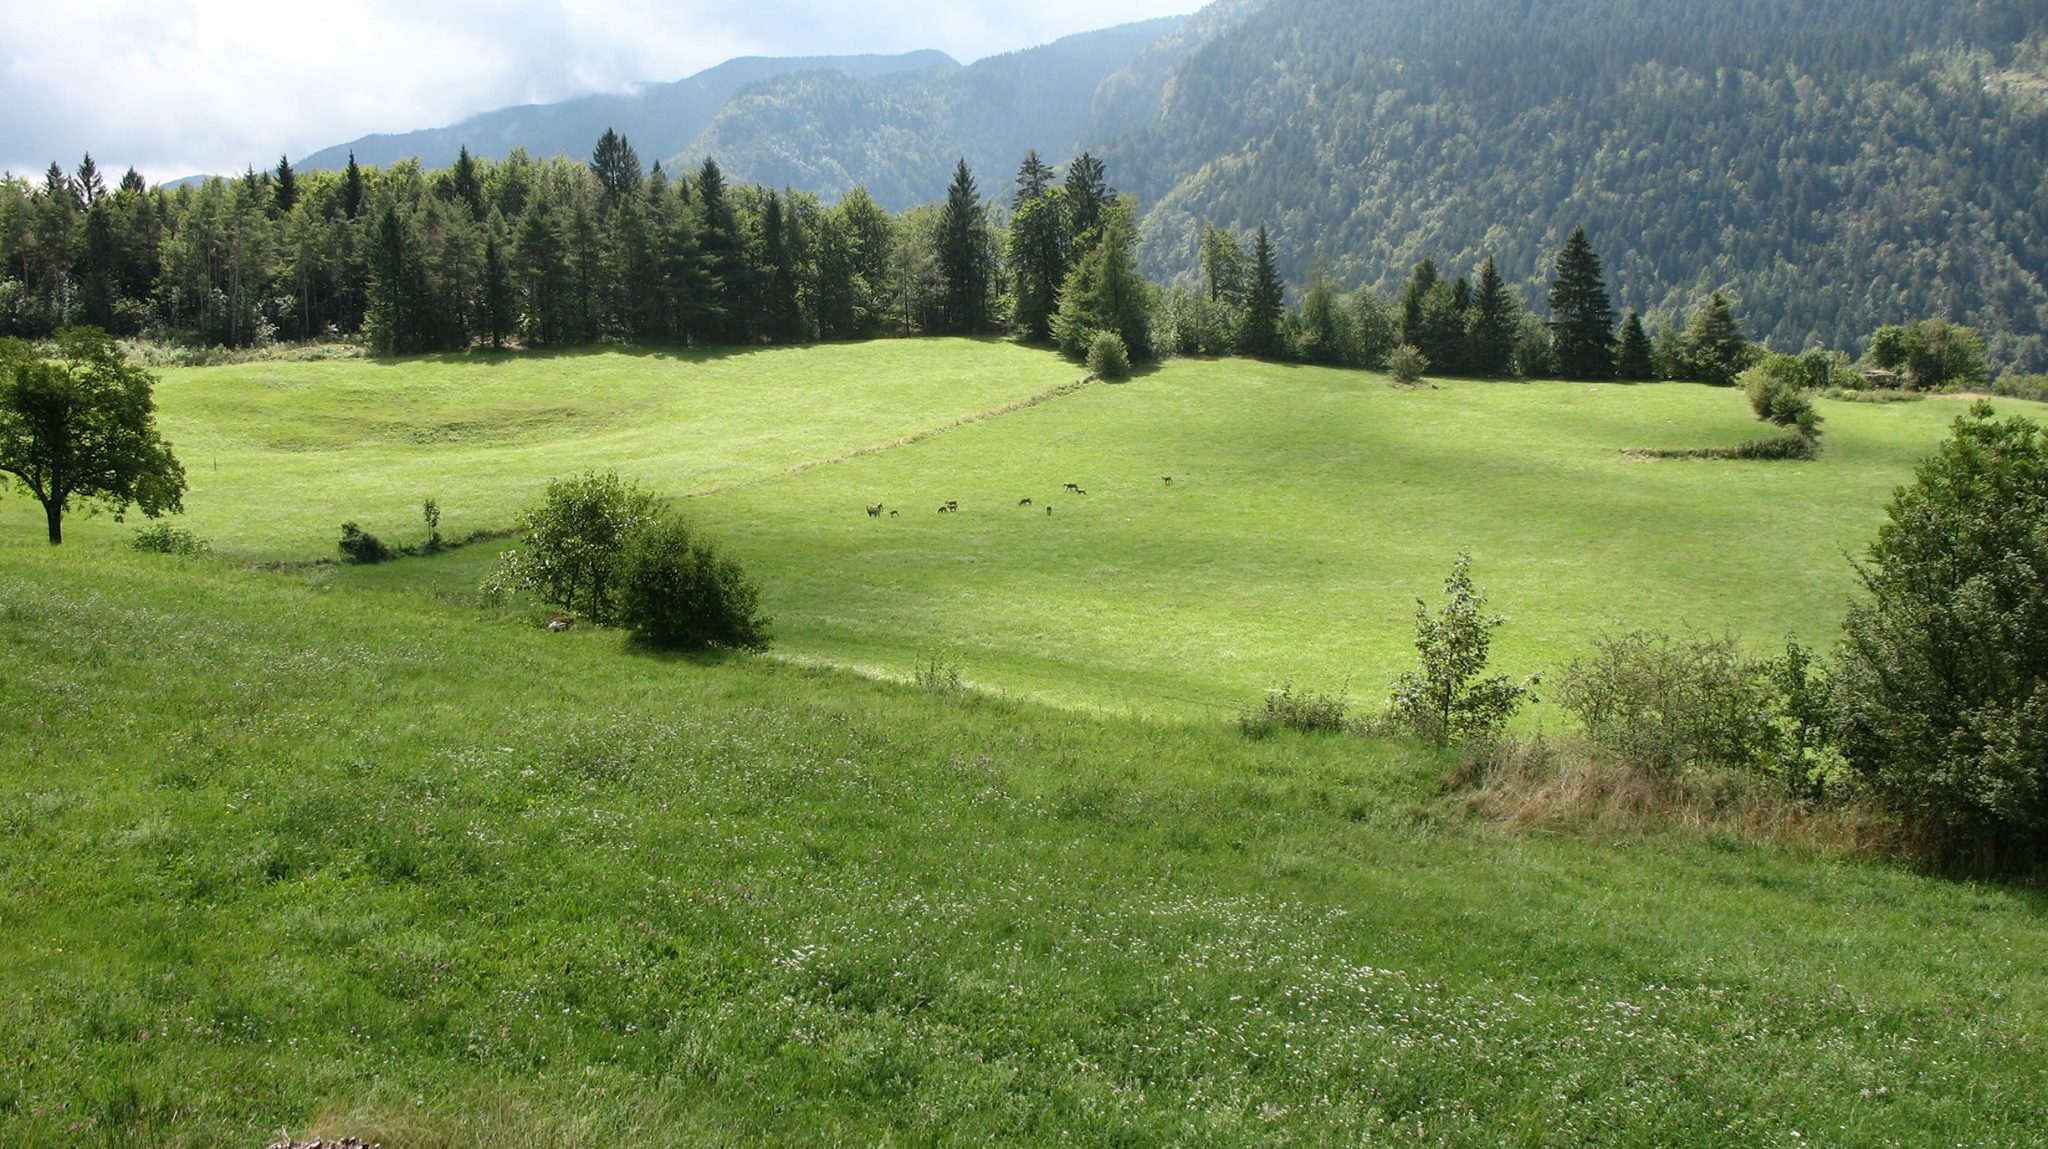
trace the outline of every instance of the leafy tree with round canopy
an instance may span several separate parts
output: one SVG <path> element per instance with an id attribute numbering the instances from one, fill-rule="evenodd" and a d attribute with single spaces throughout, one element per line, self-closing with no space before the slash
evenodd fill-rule
<path id="1" fill-rule="evenodd" d="M 1991 404 L 1979 402 L 1954 423 L 1951 438 L 1918 467 L 1913 483 L 1898 490 L 1859 574 L 1867 595 L 1846 616 L 1836 678 L 1843 756 L 1874 792 L 1926 838 L 1952 856 L 1999 865 L 2048 858 L 2048 603 L 2048 434 L 2027 418 L 1994 419 Z"/>
<path id="2" fill-rule="evenodd" d="M 69 328 L 58 335 L 59 360 L 43 360 L 17 340 L 0 341 L 0 468 L 44 506 L 50 544 L 61 544 L 64 511 L 76 505 L 110 510 L 118 521 L 132 505 L 151 518 L 182 510 L 185 472 L 156 430 L 153 394 L 154 376 L 125 360 L 111 336 L 96 328 Z"/>

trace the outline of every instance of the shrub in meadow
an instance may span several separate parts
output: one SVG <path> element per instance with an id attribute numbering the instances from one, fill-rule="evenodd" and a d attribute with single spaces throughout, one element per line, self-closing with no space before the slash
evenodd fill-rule
<path id="1" fill-rule="evenodd" d="M 210 552 L 210 543 L 188 529 L 177 527 L 167 522 L 156 522 L 137 531 L 130 543 L 137 551 L 188 556 L 204 555 Z"/>
<path id="2" fill-rule="evenodd" d="M 1443 588 L 1447 601 L 1440 613 L 1432 614 L 1426 602 L 1417 600 L 1415 644 L 1421 661 L 1418 669 L 1399 675 L 1389 697 L 1391 719 L 1439 747 L 1460 740 L 1482 741 L 1497 737 L 1523 702 L 1536 700 L 1533 691 L 1541 676 L 1515 683 L 1506 675 L 1485 676 L 1492 632 L 1507 620 L 1485 612 L 1485 593 L 1473 585 L 1469 573 L 1470 553 L 1461 551 Z"/>
<path id="3" fill-rule="evenodd" d="M 1412 385 L 1418 382 L 1430 365 L 1426 356 L 1412 344 L 1402 343 L 1387 356 L 1386 367 L 1388 372 L 1396 382 L 1405 385 Z"/>
<path id="4" fill-rule="evenodd" d="M 347 562 L 358 564 L 372 564 L 386 561 L 394 557 L 392 550 L 376 536 L 361 529 L 355 521 L 343 523 L 338 547 Z"/>
<path id="5" fill-rule="evenodd" d="M 2003 867 L 2048 859 L 2048 438 L 2036 422 L 2018 417 L 1995 421 L 1991 404 L 1980 402 L 1954 423 L 1951 438 L 1919 465 L 1913 483 L 1897 491 L 1859 573 L 1865 596 L 1848 611 L 1836 675 L 1843 755 L 1861 780 L 1937 850 L 1976 865 Z"/>
<path id="6" fill-rule="evenodd" d="M 716 546 L 679 517 L 668 513 L 641 524 L 628 535 L 616 563 L 614 599 L 618 618 L 641 641 L 664 649 L 698 649 L 715 646 L 761 650 L 768 645 L 767 618 L 760 612 L 758 589 L 735 560 L 721 555 Z"/>
<path id="7" fill-rule="evenodd" d="M 1089 345 L 1087 355 L 1087 366 L 1092 374 L 1107 381 L 1118 382 L 1128 378 L 1130 371 L 1130 357 L 1122 336 L 1115 332 L 1099 331 L 1093 337 Z"/>
<path id="8" fill-rule="evenodd" d="M 498 569 L 484 582 L 485 592 L 494 596 L 516 590 L 529 591 L 545 602 L 600 622 L 612 622 L 616 615 L 617 566 L 630 537 L 659 516 L 659 504 L 652 494 L 608 471 L 552 481 L 541 504 L 522 514 L 523 548 L 503 553 Z"/>

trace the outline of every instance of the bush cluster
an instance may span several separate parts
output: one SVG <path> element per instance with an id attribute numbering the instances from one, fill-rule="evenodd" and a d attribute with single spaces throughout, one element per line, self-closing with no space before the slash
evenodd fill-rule
<path id="1" fill-rule="evenodd" d="M 694 533 L 688 522 L 667 512 L 631 533 L 622 548 L 614 577 L 619 618 L 639 641 L 662 648 L 695 649 L 718 646 L 760 650 L 767 646 L 767 619 L 760 613 L 758 590 L 735 560 L 720 555 L 712 542 Z"/>
<path id="2" fill-rule="evenodd" d="M 714 646 L 759 650 L 767 645 L 767 618 L 759 611 L 759 592 L 736 561 L 720 555 L 715 544 L 665 507 L 652 494 L 608 471 L 552 481 L 543 502 L 523 514 L 523 548 L 502 554 L 499 568 L 485 580 L 484 591 L 493 596 L 524 590 L 550 604 L 598 622 L 624 624 L 638 640 L 663 648 L 696 649 Z"/>
<path id="3" fill-rule="evenodd" d="M 1341 732 L 1346 728 L 1346 714 L 1348 707 L 1348 686 L 1333 692 L 1296 691 L 1291 681 L 1268 691 L 1260 709 L 1243 711 L 1239 717 L 1239 730 L 1250 737 L 1261 738 L 1283 729 L 1309 733 Z"/>
<path id="4" fill-rule="evenodd" d="M 355 521 L 342 523 L 339 549 L 347 562 L 358 564 L 373 564 L 387 561 L 394 557 L 394 551 L 374 535 L 362 530 Z"/>
<path id="5" fill-rule="evenodd" d="M 1117 382 L 1127 379 L 1131 369 L 1130 355 L 1121 334 L 1109 331 L 1097 331 L 1088 345 L 1086 359 L 1087 367 L 1092 374 L 1106 381 Z"/>
<path id="6" fill-rule="evenodd" d="M 204 555 L 210 552 L 210 544 L 190 530 L 160 521 L 138 530 L 130 542 L 137 551 L 188 556 Z"/>

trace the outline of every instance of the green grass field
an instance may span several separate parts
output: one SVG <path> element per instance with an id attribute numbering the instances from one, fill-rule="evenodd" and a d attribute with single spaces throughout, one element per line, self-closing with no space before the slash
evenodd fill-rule
<path id="1" fill-rule="evenodd" d="M 1000 344 L 931 341 L 700 357 L 620 354 L 250 366 L 165 373 L 161 416 L 193 479 L 186 524 L 215 543 L 211 559 L 132 554 L 129 525 L 82 519 L 51 549 L 26 498 L 0 498 L 0 1145 L 263 1146 L 284 1130 L 412 1147 L 679 1144 L 2039 1145 L 2048 1140 L 2048 902 L 2037 888 L 1946 881 L 1897 866 L 1699 833 L 1509 831 L 1472 819 L 1439 784 L 1456 761 L 1395 740 L 1238 735 L 1228 716 L 1281 677 L 1373 697 L 1407 657 L 1409 612 L 1464 545 L 1509 625 L 1497 649 L 1512 670 L 1551 665 L 1604 625 L 1728 627 L 1755 642 L 1830 636 L 1884 499 L 1959 410 L 1958 403 L 1826 404 L 1828 452 L 1819 464 L 1637 463 L 1621 448 L 1725 444 L 1755 432 L 1739 395 L 1697 388 L 1463 383 L 1399 392 L 1368 375 L 1223 362 L 1174 363 L 1128 384 L 1055 393 L 1079 373 L 1051 356 Z M 417 542 L 419 498 L 437 498 L 448 534 L 504 527 L 552 476 L 610 466 L 680 500 L 748 563 L 780 624 L 774 656 L 656 657 L 601 629 L 552 634 L 473 598 L 498 543 L 372 568 L 311 567 L 349 518 L 397 543 Z M 901 677 L 934 650 L 995 693 L 938 694 L 841 670 Z"/>
<path id="2" fill-rule="evenodd" d="M 1223 723 L 1178 725 L 947 696 L 759 659 L 667 659 L 635 654 L 610 632 L 552 634 L 404 593 L 347 591 L 209 562 L 7 541 L 0 553 L 0 1029 L 0 1145 L 262 1146 L 279 1131 L 377 1137 L 389 1146 L 864 1143 L 2034 1146 L 2047 1134 L 2048 927 L 2041 895 L 1695 836 L 1597 841 L 1495 832 L 1448 812 L 1434 792 L 1445 763 L 1403 745 L 1337 737 L 1246 741 Z"/>
<path id="3" fill-rule="evenodd" d="M 506 528 L 552 477 L 608 467 L 686 503 L 757 575 L 783 654 L 902 678 L 928 652 L 958 663 L 973 683 L 1058 704 L 1155 715 L 1225 717 L 1285 679 L 1375 704 L 1408 657 L 1414 599 L 1433 596 L 1459 548 L 1472 548 L 1476 578 L 1511 624 L 1499 634 L 1495 661 L 1521 674 L 1568 660 L 1603 628 L 1643 626 L 1735 633 L 1763 649 L 1792 634 L 1815 646 L 1831 642 L 1854 581 L 1849 559 L 1870 541 L 1888 496 L 1962 409 L 1962 399 L 1884 405 L 1825 402 L 1827 453 L 1815 464 L 1638 460 L 1625 448 L 1725 445 L 1760 433 L 1740 393 L 1703 387 L 1449 382 L 1440 390 L 1396 391 L 1372 374 L 1229 361 L 1172 363 L 1123 386 L 1093 386 L 1030 406 L 1079 374 L 1052 355 L 997 343 L 928 340 L 706 356 L 615 353 L 255 365 L 167 372 L 160 393 L 163 424 L 192 478 L 186 522 L 232 560 L 292 561 L 328 556 L 345 519 L 399 544 L 420 539 L 419 502 L 436 497 L 449 535 Z M 484 544 L 429 562 L 311 573 L 338 583 L 469 595 L 505 544 Z M 33 530 L 33 503 L 0 501 L 0 529 Z M 80 540 L 126 535 L 105 519 L 75 524 Z M 870 520 L 863 508 L 878 501 L 902 514 Z"/>

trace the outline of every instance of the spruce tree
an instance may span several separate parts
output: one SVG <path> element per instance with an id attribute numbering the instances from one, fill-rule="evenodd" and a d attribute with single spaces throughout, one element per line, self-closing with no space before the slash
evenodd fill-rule
<path id="1" fill-rule="evenodd" d="M 297 177 L 286 156 L 281 155 L 275 174 L 273 186 L 273 202 L 276 214 L 281 216 L 291 213 L 299 198 Z"/>
<path id="2" fill-rule="evenodd" d="M 465 145 L 460 150 L 451 174 L 453 186 L 457 199 L 466 206 L 473 221 L 481 222 L 486 214 L 482 185 L 474 159 Z"/>
<path id="3" fill-rule="evenodd" d="M 1548 299 L 1559 375 L 1566 379 L 1593 380 L 1611 378 L 1614 370 L 1613 309 L 1602 279 L 1600 261 L 1586 237 L 1583 227 L 1577 227 L 1558 257 Z"/>
<path id="4" fill-rule="evenodd" d="M 943 288 L 940 322 L 946 331 L 969 334 L 980 333 L 988 328 L 992 254 L 989 228 L 972 175 L 962 157 L 959 162 L 939 219 L 936 240 L 937 256 Z"/>
<path id="5" fill-rule="evenodd" d="M 1066 277 L 1069 241 L 1065 189 L 1053 186 L 1037 196 L 1021 202 L 1012 218 L 1008 236 L 1008 263 L 1013 279 L 1013 321 L 1027 339 L 1042 341 L 1051 337 L 1051 320 L 1059 304 L 1059 291 Z"/>
<path id="6" fill-rule="evenodd" d="M 365 190 L 362 172 L 351 150 L 349 154 L 344 176 L 342 196 L 343 211 L 346 218 L 353 220 L 359 217 L 363 205 Z"/>
<path id="7" fill-rule="evenodd" d="M 1054 170 L 1041 159 L 1033 148 L 1027 151 L 1015 181 L 1016 189 L 1013 198 L 1013 210 L 1021 209 L 1023 205 L 1044 195 L 1054 180 Z"/>
<path id="8" fill-rule="evenodd" d="M 1253 247 L 1251 277 L 1246 296 L 1244 321 L 1240 339 L 1240 351 L 1256 357 L 1277 358 L 1284 356 L 1285 348 L 1282 338 L 1281 323 L 1284 301 L 1284 288 L 1266 229 L 1262 224 L 1256 234 Z"/>
<path id="9" fill-rule="evenodd" d="M 1712 295 L 1708 304 L 1687 326 L 1681 339 L 1681 358 L 1685 375 L 1694 380 L 1719 386 L 1731 386 L 1737 375 L 1749 366 L 1753 358 L 1751 346 L 1742 333 L 1724 296 L 1717 292 Z"/>
<path id="10" fill-rule="evenodd" d="M 1108 186 L 1104 164 L 1086 151 L 1069 163 L 1064 185 L 1067 191 L 1071 230 L 1077 249 L 1092 246 L 1091 234 L 1100 224 L 1103 210 L 1116 196 L 1116 192 Z"/>
<path id="11" fill-rule="evenodd" d="M 1627 315 L 1623 323 L 1616 356 L 1615 378 L 1627 381 L 1647 381 L 1655 377 L 1651 346 L 1638 312 L 1632 309 Z"/>
<path id="12" fill-rule="evenodd" d="M 514 326 L 514 302 L 511 281 L 494 229 L 487 234 L 484 256 L 484 276 L 482 302 L 482 328 L 493 349 L 500 349 Z"/>
<path id="13" fill-rule="evenodd" d="M 1425 338 L 1423 327 L 1424 301 L 1439 282 L 1439 274 L 1433 257 L 1425 257 L 1414 268 L 1403 292 L 1401 304 L 1401 342 L 1420 347 Z"/>
<path id="14" fill-rule="evenodd" d="M 1130 360 L 1140 361 L 1152 358 L 1147 287 L 1135 264 L 1137 236 L 1132 207 L 1120 201 L 1104 213 L 1096 242 L 1081 257 L 1061 288 L 1058 314 L 1053 321 L 1054 334 L 1063 352 L 1078 359 L 1087 354 L 1096 333 L 1109 332 L 1121 336 Z"/>
<path id="15" fill-rule="evenodd" d="M 1227 231 L 1210 223 L 1205 223 L 1200 248 L 1200 258 L 1210 302 L 1240 303 L 1243 297 L 1244 254 L 1238 240 Z"/>
<path id="16" fill-rule="evenodd" d="M 1498 272 L 1494 259 L 1489 256 L 1480 269 L 1478 285 L 1467 316 L 1468 334 L 1466 345 L 1467 368 L 1475 374 L 1486 377 L 1499 377 L 1512 373 L 1516 345 L 1520 332 L 1520 308 Z"/>
<path id="17" fill-rule="evenodd" d="M 782 197 L 770 190 L 762 217 L 763 259 L 765 273 L 764 324 L 769 338 L 778 342 L 791 343 L 803 341 L 806 333 L 799 297 L 799 279 L 796 253 L 799 242 L 795 234 L 796 226 L 793 211 L 786 211 Z"/>
<path id="18" fill-rule="evenodd" d="M 95 162 L 88 151 L 84 155 L 77 172 L 76 183 L 84 207 L 90 208 L 106 195 L 106 186 Z"/>
<path id="19" fill-rule="evenodd" d="M 596 145 L 590 164 L 602 190 L 600 212 L 608 215 L 624 199 L 637 193 L 643 180 L 643 174 L 638 156 L 626 137 L 608 127 Z"/>

